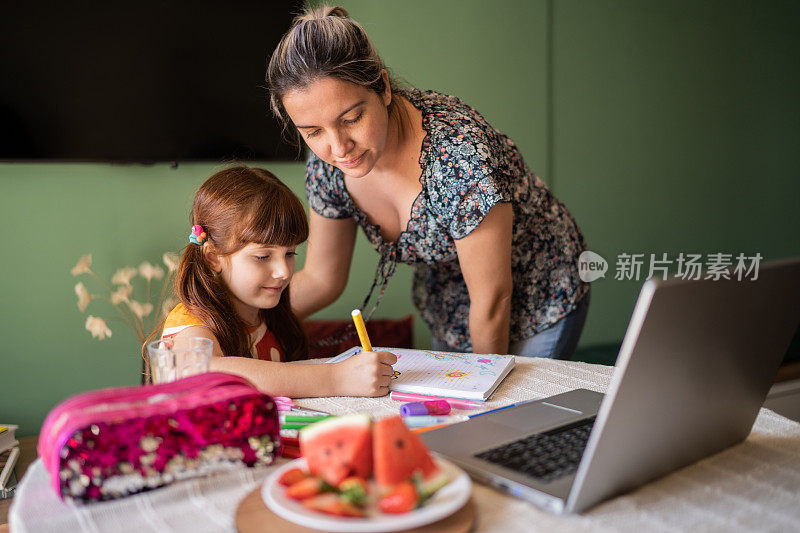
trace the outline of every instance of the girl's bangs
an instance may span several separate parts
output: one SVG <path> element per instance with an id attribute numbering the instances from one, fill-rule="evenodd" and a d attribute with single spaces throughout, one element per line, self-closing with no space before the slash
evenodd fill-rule
<path id="1" fill-rule="evenodd" d="M 307 240 L 309 231 L 308 224 L 303 207 L 290 190 L 280 190 L 265 201 L 256 203 L 249 215 L 244 217 L 245 221 L 239 233 L 241 244 L 260 243 L 267 245 L 286 246 L 296 246 Z"/>

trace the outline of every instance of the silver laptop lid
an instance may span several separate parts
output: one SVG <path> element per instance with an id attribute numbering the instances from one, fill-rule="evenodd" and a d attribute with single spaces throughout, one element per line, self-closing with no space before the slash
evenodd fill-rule
<path id="1" fill-rule="evenodd" d="M 581 511 L 606 498 L 633 488 L 743 440 L 749 433 L 800 319 L 800 259 L 792 259 L 763 266 L 757 280 L 647 281 L 642 288 L 617 361 L 615 373 L 600 409 L 566 505 L 566 511 Z"/>

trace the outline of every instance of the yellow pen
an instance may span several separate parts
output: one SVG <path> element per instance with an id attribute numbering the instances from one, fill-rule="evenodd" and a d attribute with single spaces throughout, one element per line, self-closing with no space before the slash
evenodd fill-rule
<path id="1" fill-rule="evenodd" d="M 365 326 L 361 312 L 359 309 L 354 309 L 351 313 L 352 318 L 354 322 L 362 347 L 364 351 L 372 351 L 372 347 Z"/>

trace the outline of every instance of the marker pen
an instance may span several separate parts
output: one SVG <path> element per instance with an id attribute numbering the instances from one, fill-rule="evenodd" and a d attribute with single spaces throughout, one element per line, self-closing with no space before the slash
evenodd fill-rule
<path id="1" fill-rule="evenodd" d="M 402 418 L 407 427 L 412 428 L 417 428 L 430 426 L 463 422 L 470 418 L 465 415 L 439 416 L 424 415 L 422 416 L 409 416 Z"/>
<path id="2" fill-rule="evenodd" d="M 485 402 L 473 401 L 462 399 L 434 396 L 392 391 L 390 394 L 391 399 L 397 401 L 417 402 L 443 400 L 448 402 L 452 408 L 459 409 L 481 409 L 485 408 Z"/>
<path id="3" fill-rule="evenodd" d="M 447 401 L 443 400 L 432 400 L 434 401 L 416 402 L 412 402 L 402 405 L 400 409 L 400 414 L 405 417 L 410 416 L 433 415 L 446 415 L 450 413 L 451 407 Z"/>

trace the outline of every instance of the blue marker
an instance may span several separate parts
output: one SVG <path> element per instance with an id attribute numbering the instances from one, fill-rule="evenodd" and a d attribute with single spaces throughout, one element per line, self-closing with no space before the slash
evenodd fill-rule
<path id="1" fill-rule="evenodd" d="M 350 357 L 359 353 L 363 350 L 361 346 L 354 346 L 349 349 L 326 362 L 327 363 L 337 363 L 349 358 Z"/>
<path id="2" fill-rule="evenodd" d="M 473 418 L 479 416 L 513 407 L 529 403 L 537 400 L 530 400 L 511 404 L 497 408 L 486 411 L 483 411 L 469 416 L 469 418 Z"/>

